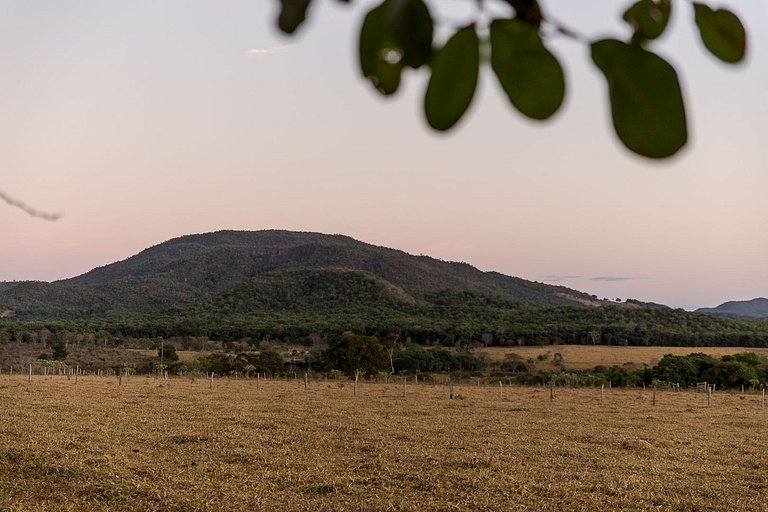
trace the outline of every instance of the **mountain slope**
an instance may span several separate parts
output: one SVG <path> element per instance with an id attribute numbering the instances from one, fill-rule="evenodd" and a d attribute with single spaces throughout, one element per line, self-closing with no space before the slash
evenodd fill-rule
<path id="1" fill-rule="evenodd" d="M 133 287 L 139 282 L 158 282 L 173 283 L 172 288 L 184 288 L 190 301 L 224 292 L 251 278 L 280 270 L 310 268 L 339 268 L 367 272 L 416 298 L 443 290 L 466 291 L 544 306 L 585 304 L 594 299 L 589 295 L 560 286 L 553 286 L 491 272 L 483 272 L 465 263 L 447 262 L 424 256 L 414 256 L 398 250 L 363 243 L 346 236 L 269 230 L 256 232 L 224 231 L 176 238 L 147 249 L 125 260 L 95 269 L 83 275 L 53 283 L 85 294 L 97 289 L 109 295 L 109 302 L 120 303 L 120 299 L 112 296 L 111 286 Z M 136 304 L 135 311 L 152 311 L 143 304 Z"/>
<path id="2" fill-rule="evenodd" d="M 755 318 L 768 318 L 768 298 L 755 298 L 755 299 L 744 301 L 730 301 L 722 304 L 714 308 L 700 308 L 695 312 L 704 313 L 730 315 Z"/>

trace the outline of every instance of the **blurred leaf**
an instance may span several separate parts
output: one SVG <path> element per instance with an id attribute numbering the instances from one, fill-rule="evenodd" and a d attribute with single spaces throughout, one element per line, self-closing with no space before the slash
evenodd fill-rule
<path id="1" fill-rule="evenodd" d="M 615 40 L 602 40 L 592 44 L 592 59 L 605 76 L 608 83 L 613 122 L 617 134 L 626 147 L 638 154 L 653 158 L 664 158 L 672 155 L 685 145 L 687 138 L 687 126 L 684 104 L 676 72 L 672 66 L 659 56 L 644 49 L 638 44 L 629 44 Z"/>
<path id="2" fill-rule="evenodd" d="M 624 13 L 623 19 L 633 26 L 635 33 L 634 37 L 636 40 L 655 39 L 662 34 L 666 27 L 670 18 L 671 6 L 670 0 L 639 0 Z"/>
<path id="3" fill-rule="evenodd" d="M 390 0 L 390 31 L 394 40 L 402 51 L 403 64 L 413 68 L 417 68 L 425 64 L 429 59 L 432 53 L 433 27 L 433 21 L 429 11 L 423 0 Z"/>
<path id="4" fill-rule="evenodd" d="M 556 57 L 544 47 L 538 29 L 522 21 L 515 20 L 494 20 L 491 25 L 490 33 L 491 45 L 491 63 L 494 71 L 513 105 L 523 114 L 534 119 L 543 120 L 554 114 L 562 104 L 565 92 L 565 83 L 562 69 Z"/>
<path id="5" fill-rule="evenodd" d="M 278 20 L 278 25 L 281 30 L 289 34 L 294 32 L 304 21 L 306 16 L 306 12 L 310 4 L 311 0 L 280 0 L 282 5 Z"/>
<path id="6" fill-rule="evenodd" d="M 516 18 L 528 24 L 538 27 L 541 25 L 542 15 L 540 7 L 537 0 L 505 0 L 515 9 L 515 18 Z"/>
<path id="7" fill-rule="evenodd" d="M 431 64 L 432 72 L 425 97 L 425 113 L 430 126 L 437 130 L 448 130 L 462 117 L 472 101 L 478 80 L 479 66 L 479 40 L 473 24 L 460 30 L 449 39 L 444 47 L 436 53 Z"/>
<path id="8" fill-rule="evenodd" d="M 391 2 L 386 0 L 381 4 L 370 11 L 366 16 L 361 30 L 359 52 L 361 69 L 364 76 L 370 79 L 376 88 L 385 95 L 393 94 L 399 87 L 401 72 L 403 67 L 401 51 L 388 29 Z"/>
<path id="9" fill-rule="evenodd" d="M 699 28 L 702 40 L 709 51 L 718 58 L 729 63 L 735 63 L 740 61 L 744 58 L 746 50 L 746 33 L 744 27 L 738 17 L 730 11 L 723 9 L 714 11 L 708 6 L 698 3 L 694 3 L 695 15 L 695 22 Z"/>

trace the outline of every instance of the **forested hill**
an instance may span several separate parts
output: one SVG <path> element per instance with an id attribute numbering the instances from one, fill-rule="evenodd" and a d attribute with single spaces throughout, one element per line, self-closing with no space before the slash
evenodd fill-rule
<path id="1" fill-rule="evenodd" d="M 755 299 L 744 301 L 732 301 L 724 303 L 714 308 L 701 308 L 696 311 L 700 313 L 706 313 L 753 318 L 768 318 L 768 298 L 755 298 Z"/>
<path id="2" fill-rule="evenodd" d="M 310 338 L 336 336 L 346 331 L 383 336 L 393 332 L 415 342 L 453 345 L 578 343 L 648 345 L 723 345 L 768 346 L 768 322 L 734 319 L 692 313 L 634 300 L 619 304 L 601 300 L 577 291 L 479 270 L 465 263 L 448 262 L 363 243 L 345 236 L 283 231 L 223 232 L 186 236 L 161 243 L 123 261 L 104 266 L 77 277 L 56 282 L 17 282 L 0 285 L 0 331 L 46 328 L 50 330 L 105 331 L 136 337 L 207 336 L 216 340 L 273 339 L 303 343 Z"/>
<path id="3" fill-rule="evenodd" d="M 448 262 L 425 256 L 415 256 L 402 251 L 359 242 L 347 236 L 273 230 L 259 231 L 225 231 L 180 237 L 157 245 L 123 261 L 95 269 L 85 274 L 62 282 L 68 284 L 104 284 L 135 279 L 162 277 L 186 283 L 205 292 L 220 293 L 247 279 L 278 270 L 308 268 L 341 268 L 368 272 L 416 296 L 445 290 L 464 291 L 493 295 L 538 305 L 563 305 L 593 300 L 591 296 L 571 289 L 534 282 L 493 272 L 483 272 L 466 263 Z"/>
<path id="4" fill-rule="evenodd" d="M 427 295 L 444 292 L 467 292 L 540 306 L 600 304 L 589 295 L 563 287 L 553 286 L 491 272 L 483 272 L 465 263 L 447 262 L 425 256 L 414 256 L 398 250 L 371 245 L 340 235 L 269 230 L 255 232 L 227 231 L 179 237 L 149 248 L 125 260 L 97 268 L 80 276 L 52 283 L 34 282 L 6 283 L 0 290 L 0 310 L 13 311 L 16 318 L 82 318 L 160 313 L 184 304 L 196 303 L 236 289 L 248 289 L 248 280 L 290 270 L 316 271 L 322 269 L 342 269 L 369 273 L 387 288 L 400 290 L 400 297 L 409 296 L 406 301 L 423 300 Z M 252 293 L 262 293 L 254 300 L 269 303 L 270 299 L 262 294 L 277 291 L 252 288 Z"/>

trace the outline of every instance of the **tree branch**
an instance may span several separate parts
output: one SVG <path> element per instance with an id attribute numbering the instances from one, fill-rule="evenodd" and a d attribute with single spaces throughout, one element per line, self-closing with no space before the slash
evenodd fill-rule
<path id="1" fill-rule="evenodd" d="M 18 208 L 30 215 L 50 221 L 56 221 L 61 217 L 61 213 L 49 213 L 35 209 L 12 197 L 0 190 L 0 199 L 2 200 L 11 206 Z"/>

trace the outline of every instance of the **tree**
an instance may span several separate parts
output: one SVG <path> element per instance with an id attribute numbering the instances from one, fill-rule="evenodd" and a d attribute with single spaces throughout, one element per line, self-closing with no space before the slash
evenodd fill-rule
<path id="1" fill-rule="evenodd" d="M 325 361 L 327 366 L 339 370 L 352 377 L 362 374 L 372 374 L 383 369 L 387 363 L 387 358 L 383 347 L 375 336 L 366 336 L 350 334 L 345 334 L 336 342 L 331 345 L 325 354 Z"/>
<path id="2" fill-rule="evenodd" d="M 526 117 L 536 120 L 547 120 L 560 108 L 567 90 L 561 64 L 546 46 L 549 34 L 566 36 L 588 46 L 594 64 L 606 79 L 614 129 L 621 142 L 633 152 L 651 158 L 665 158 L 673 155 L 685 145 L 688 139 L 685 107 L 676 69 L 649 48 L 664 33 L 673 10 L 673 0 L 638 0 L 627 8 L 623 16 L 629 31 L 627 40 L 609 39 L 589 41 L 576 30 L 554 19 L 537 0 L 473 0 L 477 6 L 474 16 L 467 25 L 459 28 L 438 26 L 453 33 L 444 43 L 436 44 L 434 36 L 436 23 L 430 11 L 438 0 L 384 0 L 365 15 L 359 37 L 359 59 L 361 72 L 382 95 L 389 96 L 397 92 L 404 72 L 408 69 L 427 68 L 430 76 L 424 99 L 424 111 L 430 127 L 440 131 L 449 130 L 459 121 L 473 100 L 481 65 L 490 65 L 513 107 Z M 746 32 L 739 18 L 727 9 L 714 9 L 695 1 L 691 3 L 694 20 L 705 48 L 721 61 L 733 64 L 743 60 L 746 50 Z M 279 0 L 281 5 L 277 26 L 288 35 L 294 33 L 305 20 L 312 0 Z M 510 14 L 501 17 L 490 5 L 503 6 Z M 687 2 L 674 3 L 687 9 Z"/>

